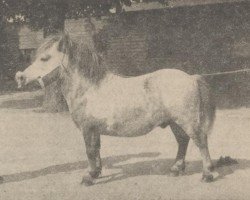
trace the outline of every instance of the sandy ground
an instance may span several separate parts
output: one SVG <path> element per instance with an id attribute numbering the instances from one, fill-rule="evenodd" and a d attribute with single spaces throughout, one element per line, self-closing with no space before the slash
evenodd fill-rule
<path id="1" fill-rule="evenodd" d="M 187 155 L 187 167 L 185 176 L 175 177 L 169 177 L 169 169 L 175 157 L 177 147 L 174 137 L 169 128 L 163 129 L 156 129 L 146 136 L 134 138 L 119 138 L 103 136 L 102 140 L 103 176 L 94 186 L 88 187 L 80 184 L 83 174 L 87 172 L 87 163 L 83 140 L 81 134 L 75 127 L 67 113 L 55 114 L 39 112 L 41 99 L 39 98 L 40 92 L 33 93 L 20 93 L 0 96 L 0 174 L 2 178 L 0 186 L 0 200 L 7 200 L 97 200 L 116 199 L 123 200 L 134 199 L 138 200 L 191 199 L 250 199 L 250 109 L 244 108 L 233 110 L 219 110 L 213 132 L 209 139 L 211 155 L 215 162 L 221 156 L 230 156 L 237 159 L 239 164 L 217 168 L 215 173 L 216 179 L 213 183 L 201 183 L 201 166 L 199 152 L 191 141 Z"/>

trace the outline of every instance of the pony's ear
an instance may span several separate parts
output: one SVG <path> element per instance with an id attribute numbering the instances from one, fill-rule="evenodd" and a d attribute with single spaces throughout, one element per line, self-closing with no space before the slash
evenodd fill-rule
<path id="1" fill-rule="evenodd" d="M 72 46 L 72 42 L 71 41 L 68 33 L 63 33 L 63 34 L 59 41 L 58 47 L 58 51 L 65 53 L 67 53 L 71 46 Z"/>

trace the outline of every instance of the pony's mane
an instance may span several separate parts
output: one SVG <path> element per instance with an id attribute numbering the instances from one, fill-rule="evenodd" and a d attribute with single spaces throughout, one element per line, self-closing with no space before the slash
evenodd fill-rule
<path id="1" fill-rule="evenodd" d="M 74 41 L 70 38 L 68 34 L 64 34 L 61 36 L 57 35 L 46 40 L 37 50 L 37 55 L 43 52 L 52 47 L 55 43 L 55 42 L 59 42 L 58 49 L 58 51 L 62 52 L 68 55 L 69 57 L 69 65 L 67 66 L 71 69 L 78 68 L 80 73 L 87 79 L 91 82 L 97 84 L 104 78 L 107 72 L 104 62 L 104 61 L 100 55 L 91 43 L 83 37 L 79 40 L 78 41 Z"/>
<path id="2" fill-rule="evenodd" d="M 77 40 L 78 41 L 74 41 L 67 35 L 63 36 L 59 43 L 59 47 L 58 50 L 67 54 L 68 54 L 69 58 L 69 66 L 71 69 L 78 68 L 80 73 L 87 79 L 91 82 L 96 84 L 100 82 L 105 76 L 107 72 L 106 68 L 104 63 L 105 63 L 100 55 L 96 50 L 90 41 L 87 39 L 83 37 L 82 38 Z"/>
<path id="3" fill-rule="evenodd" d="M 61 37 L 59 35 L 55 35 L 57 36 L 50 37 L 44 40 L 46 41 L 43 43 L 42 44 L 36 51 L 36 55 L 38 55 L 50 48 L 56 43 L 54 42 L 58 42 L 59 41 Z"/>

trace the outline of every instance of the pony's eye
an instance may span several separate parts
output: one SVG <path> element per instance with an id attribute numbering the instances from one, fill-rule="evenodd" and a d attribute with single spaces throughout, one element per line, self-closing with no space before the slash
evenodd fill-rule
<path id="1" fill-rule="evenodd" d="M 47 55 L 41 58 L 41 61 L 45 62 L 49 60 L 51 57 L 50 55 Z"/>

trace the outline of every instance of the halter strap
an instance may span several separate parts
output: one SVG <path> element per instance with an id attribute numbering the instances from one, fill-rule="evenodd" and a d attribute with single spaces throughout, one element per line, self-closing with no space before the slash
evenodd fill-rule
<path id="1" fill-rule="evenodd" d="M 65 56 L 65 54 L 64 54 L 61 62 L 59 66 L 58 66 L 53 70 L 46 75 L 42 77 L 39 77 L 38 80 L 39 83 L 42 89 L 43 89 L 50 84 L 55 81 L 59 78 L 59 68 L 62 67 L 65 69 L 66 69 L 66 68 L 63 63 Z"/>
<path id="2" fill-rule="evenodd" d="M 43 88 L 44 88 L 49 85 L 53 82 L 57 80 L 58 79 L 60 75 L 59 70 L 61 66 L 62 65 L 57 66 L 56 68 L 46 75 L 42 77 L 40 77 L 37 79 L 42 89 Z"/>
<path id="3" fill-rule="evenodd" d="M 43 81 L 42 77 L 40 77 L 37 79 L 42 89 L 46 88 L 45 87 L 44 81 Z"/>

